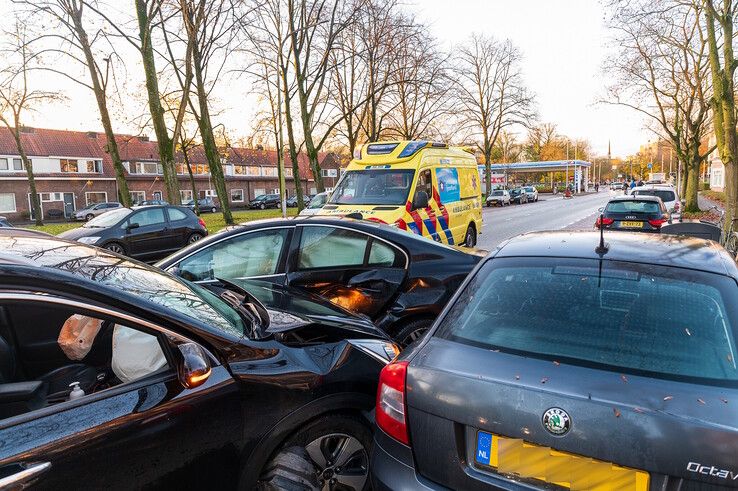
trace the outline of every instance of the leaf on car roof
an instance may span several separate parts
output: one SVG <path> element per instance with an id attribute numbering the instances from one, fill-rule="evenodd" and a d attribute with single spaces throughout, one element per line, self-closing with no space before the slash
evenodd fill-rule
<path id="1" fill-rule="evenodd" d="M 619 418 L 621 416 L 621 412 L 615 407 L 613 407 L 613 411 L 616 418 Z"/>
<path id="2" fill-rule="evenodd" d="M 668 401 L 673 399 L 673 396 L 666 396 L 662 399 L 665 401 Z"/>

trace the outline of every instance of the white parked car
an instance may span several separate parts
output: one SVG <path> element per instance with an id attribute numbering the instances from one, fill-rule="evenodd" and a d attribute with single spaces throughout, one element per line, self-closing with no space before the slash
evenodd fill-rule
<path id="1" fill-rule="evenodd" d="M 666 184 L 657 184 L 655 185 L 646 185 L 634 188 L 630 194 L 634 196 L 657 196 L 663 201 L 672 218 L 678 218 L 680 214 L 680 199 L 674 187 Z"/>
<path id="2" fill-rule="evenodd" d="M 506 206 L 511 204 L 511 200 L 509 192 L 506 190 L 493 190 L 490 195 L 486 199 L 486 204 L 488 207 L 493 206 Z"/>
<path id="3" fill-rule="evenodd" d="M 102 203 L 93 203 L 82 209 L 76 211 L 73 216 L 75 220 L 80 220 L 87 221 L 108 211 L 122 207 L 121 203 L 117 202 L 106 202 Z"/>
<path id="4" fill-rule="evenodd" d="M 305 208 L 298 214 L 301 216 L 309 216 L 316 215 L 322 208 L 326 204 L 328 197 L 328 192 L 323 192 L 317 194 L 311 199 L 306 208 Z"/>

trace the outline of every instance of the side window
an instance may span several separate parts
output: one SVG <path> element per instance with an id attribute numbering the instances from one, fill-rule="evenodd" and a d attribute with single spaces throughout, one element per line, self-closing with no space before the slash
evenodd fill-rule
<path id="1" fill-rule="evenodd" d="M 399 253 L 392 247 L 376 239 L 372 241 L 368 264 L 371 266 L 380 266 L 391 267 L 397 263 Z"/>
<path id="2" fill-rule="evenodd" d="M 324 268 L 354 266 L 360 266 L 364 264 L 364 258 L 368 241 L 368 237 L 363 234 L 344 229 L 329 227 L 305 226 L 302 231 L 298 264 L 298 269 Z"/>
<path id="3" fill-rule="evenodd" d="M 221 278 L 228 279 L 270 275 L 278 273 L 280 255 L 287 240 L 289 230 L 285 228 L 245 234 L 224 240 L 202 250 L 197 253 L 182 260 L 177 266 L 179 275 L 190 281 L 200 281 Z"/>
<path id="4" fill-rule="evenodd" d="M 432 177 L 430 169 L 426 169 L 428 170 L 421 171 L 418 177 L 418 181 L 416 187 L 416 192 L 421 190 L 426 192 L 429 200 L 433 198 L 432 187 Z"/>
<path id="5" fill-rule="evenodd" d="M 165 223 L 164 211 L 163 208 L 156 208 L 152 209 L 143 210 L 138 212 L 130 218 L 130 223 L 138 223 L 140 227 L 162 224 Z"/>
<path id="6" fill-rule="evenodd" d="M 181 210 L 174 208 L 169 208 L 168 211 L 170 221 L 176 221 L 183 220 L 187 219 L 187 214 Z"/>

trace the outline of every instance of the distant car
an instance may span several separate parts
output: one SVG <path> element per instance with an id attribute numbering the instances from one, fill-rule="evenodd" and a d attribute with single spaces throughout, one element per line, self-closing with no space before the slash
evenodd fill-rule
<path id="1" fill-rule="evenodd" d="M 528 201 L 535 202 L 537 202 L 539 198 L 538 194 L 539 194 L 537 189 L 533 186 L 525 186 L 523 189 L 525 192 L 527 196 Z"/>
<path id="2" fill-rule="evenodd" d="M 214 213 L 218 211 L 219 207 L 215 201 L 212 197 L 202 198 L 197 200 L 198 207 L 201 212 L 209 212 Z M 193 211 L 195 211 L 195 204 L 194 200 L 188 200 L 182 205 L 187 207 Z"/>
<path id="3" fill-rule="evenodd" d="M 671 222 L 671 217 L 662 200 L 656 196 L 627 196 L 613 197 L 601 211 L 602 217 L 598 217 L 595 223 L 596 228 L 617 230 L 658 233 L 663 225 Z"/>
<path id="4" fill-rule="evenodd" d="M 208 234 L 204 221 L 196 216 L 191 210 L 185 207 L 165 206 L 144 206 L 131 208 L 120 208 L 106 213 L 89 221 L 81 227 L 61 233 L 58 237 L 97 246 L 119 254 L 144 260 L 155 260 L 199 240 Z"/>
<path id="5" fill-rule="evenodd" d="M 168 202 L 164 200 L 159 199 L 157 200 L 145 200 L 141 202 L 138 206 L 165 206 L 169 204 Z"/>
<path id="6" fill-rule="evenodd" d="M 309 216 L 316 215 L 323 207 L 326 203 L 328 199 L 328 192 L 322 192 L 314 196 L 309 202 L 305 209 L 300 212 L 300 216 Z"/>
<path id="7" fill-rule="evenodd" d="M 78 221 L 88 221 L 98 216 L 111 210 L 121 208 L 122 204 L 118 202 L 106 202 L 102 203 L 95 203 L 91 204 L 86 207 L 76 211 L 73 216 L 74 219 Z"/>
<path id="8" fill-rule="evenodd" d="M 626 188 L 626 183 L 618 182 L 614 182 L 610 184 L 611 191 L 612 190 L 622 190 Z"/>
<path id="9" fill-rule="evenodd" d="M 293 287 L 319 295 L 345 308 L 369 317 L 401 345 L 406 345 L 417 339 L 430 325 L 443 306 L 480 258 L 480 254 L 471 254 L 401 230 L 395 227 L 366 220 L 316 216 L 258 221 L 228 228 L 159 262 L 158 266 L 189 281 L 210 285 L 226 279 L 256 278 Z"/>
<path id="10" fill-rule="evenodd" d="M 660 198 L 673 218 L 677 218 L 680 212 L 680 199 L 675 189 L 671 186 L 663 184 L 649 185 L 648 184 L 643 186 L 634 188 L 629 195 L 634 196 L 656 196 Z"/>
<path id="11" fill-rule="evenodd" d="M 486 204 L 488 207 L 493 206 L 505 206 L 511 204 L 511 200 L 510 193 L 506 190 L 493 190 L 490 195 L 486 199 Z"/>
<path id="12" fill-rule="evenodd" d="M 264 194 L 266 195 L 261 195 L 249 202 L 248 207 L 252 209 L 280 208 L 280 198 L 279 194 Z"/>
<path id="13" fill-rule="evenodd" d="M 288 198 L 287 198 L 286 202 L 286 206 L 289 207 L 297 207 L 298 205 L 298 200 L 296 195 L 295 195 Z M 306 199 L 305 195 L 302 199 Z"/>
<path id="14" fill-rule="evenodd" d="M 377 426 L 371 460 L 374 490 L 615 490 L 735 490 L 737 482 L 738 430 L 735 405 L 738 400 L 738 309 L 738 266 L 720 245 L 701 239 L 641 234 L 605 233 L 606 249 L 599 249 L 600 232 L 549 232 L 522 235 L 507 242 L 487 257 L 466 280 L 424 339 L 381 370 L 375 414 Z"/>
<path id="15" fill-rule="evenodd" d="M 514 188 L 509 192 L 512 203 L 520 204 L 524 204 L 528 202 L 528 195 L 523 188 Z"/>
<path id="16" fill-rule="evenodd" d="M 0 228 L 12 228 L 14 227 L 5 216 L 0 216 Z"/>

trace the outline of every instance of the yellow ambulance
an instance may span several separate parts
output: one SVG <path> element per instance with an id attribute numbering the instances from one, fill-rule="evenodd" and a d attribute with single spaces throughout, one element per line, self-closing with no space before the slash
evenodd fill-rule
<path id="1" fill-rule="evenodd" d="M 394 141 L 365 144 L 351 162 L 337 184 L 319 215 L 359 215 L 364 219 L 393 225 L 401 229 L 425 236 L 441 243 L 474 247 L 482 227 L 481 181 L 475 156 L 467 151 L 441 143 L 422 141 Z"/>

